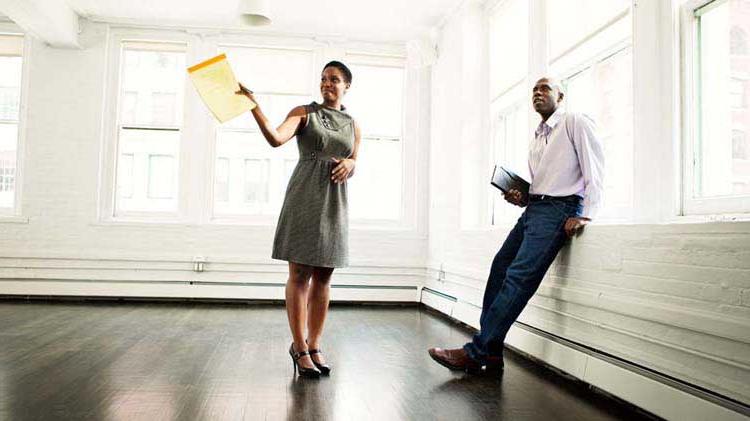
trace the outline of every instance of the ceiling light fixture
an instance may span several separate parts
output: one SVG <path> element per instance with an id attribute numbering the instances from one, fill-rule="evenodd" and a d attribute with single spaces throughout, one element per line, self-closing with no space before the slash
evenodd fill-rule
<path id="1" fill-rule="evenodd" d="M 271 0 L 240 0 L 239 5 L 239 12 L 241 16 L 241 22 L 250 26 L 265 26 L 271 24 L 271 17 L 270 8 Z"/>

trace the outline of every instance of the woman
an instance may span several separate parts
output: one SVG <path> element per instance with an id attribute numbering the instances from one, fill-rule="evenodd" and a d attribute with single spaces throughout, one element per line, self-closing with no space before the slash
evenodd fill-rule
<path id="1" fill-rule="evenodd" d="M 299 161 L 290 179 L 277 226 L 272 255 L 274 259 L 289 261 L 289 276 L 286 286 L 286 307 L 293 340 L 289 351 L 295 368 L 301 376 L 318 378 L 321 374 L 327 375 L 331 372 L 320 350 L 320 342 L 329 302 L 329 282 L 334 269 L 348 265 L 348 242 L 347 179 L 353 175 L 360 138 L 360 126 L 346 113 L 342 100 L 352 81 L 352 73 L 343 63 L 333 61 L 325 65 L 321 76 L 320 89 L 323 101 L 293 108 L 280 126 L 274 129 L 267 120 L 252 92 L 241 85 L 238 94 L 245 95 L 257 105 L 252 113 L 264 137 L 272 147 L 281 146 L 296 135 L 299 152 Z"/>

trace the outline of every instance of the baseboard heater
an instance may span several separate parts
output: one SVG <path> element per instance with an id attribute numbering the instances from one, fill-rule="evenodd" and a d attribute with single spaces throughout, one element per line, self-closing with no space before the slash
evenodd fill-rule
<path id="1" fill-rule="evenodd" d="M 540 329 L 522 322 L 516 321 L 514 326 L 549 340 L 573 349 L 648 378 L 735 412 L 750 417 L 750 406 L 726 396 L 702 387 L 671 376 L 592 347 Z M 457 298 L 435 290 L 425 287 L 423 291 L 457 303 Z M 441 313 L 441 315 L 459 323 L 476 332 L 476 329 L 447 314 Z"/>

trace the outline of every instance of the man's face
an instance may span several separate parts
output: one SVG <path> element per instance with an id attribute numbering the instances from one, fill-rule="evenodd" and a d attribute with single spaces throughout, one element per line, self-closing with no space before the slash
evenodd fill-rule
<path id="1" fill-rule="evenodd" d="M 535 111 L 543 115 L 551 115 L 557 108 L 563 96 L 556 84 L 548 79 L 544 78 L 537 81 L 533 89 L 532 101 Z"/>

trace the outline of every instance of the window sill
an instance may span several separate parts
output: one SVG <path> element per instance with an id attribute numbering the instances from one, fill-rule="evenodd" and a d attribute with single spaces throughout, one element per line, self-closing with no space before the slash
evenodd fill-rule
<path id="1" fill-rule="evenodd" d="M 13 215 L 0 215 L 0 223 L 24 224 L 29 224 L 29 219 L 28 217 Z"/>

